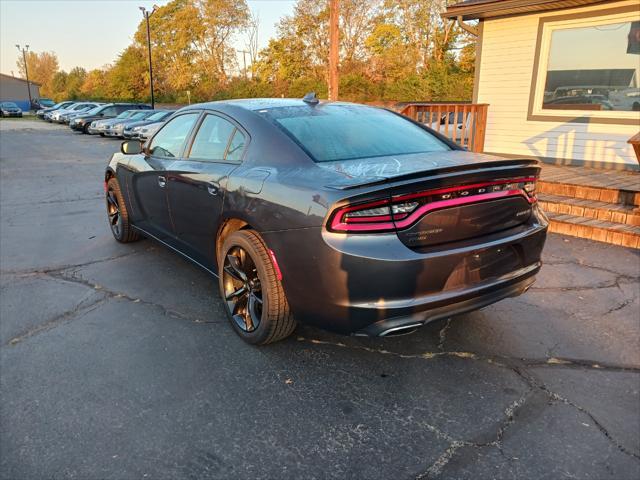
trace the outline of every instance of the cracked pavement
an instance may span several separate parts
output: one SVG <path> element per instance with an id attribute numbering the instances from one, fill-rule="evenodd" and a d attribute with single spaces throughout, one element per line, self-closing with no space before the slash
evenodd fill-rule
<path id="1" fill-rule="evenodd" d="M 101 184 L 104 165 L 119 142 L 69 133 L 67 128 L 42 123 L 1 121 L 0 134 L 0 479 L 274 478 L 461 479 L 638 479 L 640 474 L 640 260 L 638 251 L 550 234 L 542 271 L 530 292 L 475 312 L 434 323 L 411 335 L 380 339 L 345 337 L 302 326 L 286 341 L 260 348 L 245 345 L 228 326 L 214 278 L 150 240 L 122 246 L 113 241 L 105 219 Z"/>

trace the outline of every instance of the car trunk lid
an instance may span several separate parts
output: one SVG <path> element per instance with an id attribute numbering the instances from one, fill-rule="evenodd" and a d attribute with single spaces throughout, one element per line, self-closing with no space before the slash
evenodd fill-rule
<path id="1" fill-rule="evenodd" d="M 358 196 L 349 200 L 347 205 L 332 215 L 329 228 L 335 231 L 367 233 L 395 231 L 401 241 L 410 248 L 420 248 L 465 240 L 512 228 L 528 221 L 535 201 L 535 182 L 540 169 L 536 161 L 527 159 L 507 159 L 461 151 L 454 151 L 447 154 L 429 155 L 422 163 L 416 155 L 406 163 L 400 162 L 392 166 L 393 159 L 373 159 L 369 162 L 362 161 L 352 165 L 339 165 L 337 171 L 342 171 L 345 177 L 330 187 L 342 190 L 367 191 L 365 203 L 359 203 Z"/>

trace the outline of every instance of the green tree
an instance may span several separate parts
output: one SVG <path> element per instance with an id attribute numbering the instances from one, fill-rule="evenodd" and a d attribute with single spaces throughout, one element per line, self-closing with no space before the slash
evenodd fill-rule
<path id="1" fill-rule="evenodd" d="M 88 72 L 82 85 L 80 91 L 83 98 L 94 100 L 104 100 L 109 99 L 109 95 L 107 93 L 108 84 L 107 69 L 94 69 Z"/>
<path id="2" fill-rule="evenodd" d="M 300 97 L 313 90 L 323 97 L 327 94 L 329 0 L 297 0 L 292 14 L 281 19 L 277 27 L 277 34 L 256 57 L 255 37 L 258 27 L 255 19 L 251 17 L 245 0 L 171 0 L 151 15 L 150 24 L 156 99 L 167 102 L 186 102 L 188 90 L 192 102 L 230 98 L 264 96 L 285 96 Z M 340 98 L 353 101 L 467 100 L 471 97 L 475 56 L 474 39 L 452 22 L 443 20 L 441 14 L 449 0 L 340 0 Z M 51 74 L 50 85 L 56 99 L 81 97 L 108 100 L 149 100 L 149 87 L 146 21 L 139 24 L 132 44 L 121 52 L 113 64 L 89 72 L 79 69 Z M 252 60 L 250 80 L 241 75 L 236 61 L 235 40 L 244 31 L 248 36 Z"/>
<path id="3" fill-rule="evenodd" d="M 148 99 L 150 96 L 148 88 L 149 82 L 148 68 L 147 68 L 145 51 L 137 45 L 131 45 L 122 52 L 112 67 L 107 71 L 106 80 L 105 92 L 108 98 L 120 100 L 137 100 Z"/>
<path id="4" fill-rule="evenodd" d="M 368 71 L 372 81 L 386 83 L 400 80 L 415 73 L 416 68 L 412 54 L 400 29 L 397 25 L 385 23 L 378 23 L 364 42 L 369 54 Z"/>
<path id="5" fill-rule="evenodd" d="M 86 70 L 81 67 L 74 67 L 69 73 L 66 78 L 65 93 L 65 97 L 71 99 L 79 99 L 81 96 L 81 89 L 86 77 Z"/>

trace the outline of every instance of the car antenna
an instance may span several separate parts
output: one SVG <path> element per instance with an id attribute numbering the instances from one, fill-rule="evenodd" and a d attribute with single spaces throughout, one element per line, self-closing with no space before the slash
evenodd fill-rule
<path id="1" fill-rule="evenodd" d="M 320 102 L 319 101 L 315 92 L 309 92 L 303 97 L 303 101 L 308 104 L 311 105 L 316 105 Z"/>

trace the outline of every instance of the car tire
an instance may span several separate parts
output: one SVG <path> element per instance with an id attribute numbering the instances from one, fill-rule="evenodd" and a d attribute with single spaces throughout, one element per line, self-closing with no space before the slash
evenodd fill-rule
<path id="1" fill-rule="evenodd" d="M 281 340 L 289 336 L 295 330 L 296 322 L 292 315 L 282 286 L 268 250 L 262 238 L 254 230 L 238 230 L 224 240 L 219 261 L 219 288 L 229 320 L 236 333 L 249 344 L 264 345 Z M 242 290 L 246 289 L 246 294 L 236 294 Z"/>
<path id="2" fill-rule="evenodd" d="M 109 225 L 114 238 L 119 242 L 126 243 L 137 241 L 140 237 L 138 233 L 132 226 L 130 222 L 123 195 L 122 195 L 118 180 L 114 176 L 108 180 L 106 188 L 106 203 Z"/>
<path id="3" fill-rule="evenodd" d="M 85 134 L 89 134 L 89 129 L 90 125 L 88 124 L 89 123 L 85 124 L 82 130 L 82 133 Z"/>

